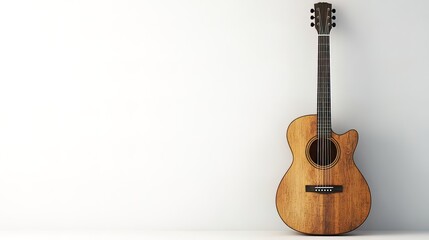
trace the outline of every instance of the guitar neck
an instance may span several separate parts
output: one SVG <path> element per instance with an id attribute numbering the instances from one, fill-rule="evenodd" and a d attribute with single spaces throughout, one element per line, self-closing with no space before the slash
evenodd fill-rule
<path id="1" fill-rule="evenodd" d="M 331 104 L 330 81 L 330 50 L 329 35 L 328 34 L 324 35 L 318 35 L 318 58 L 317 87 L 317 131 L 318 137 L 327 138 L 331 138 Z"/>

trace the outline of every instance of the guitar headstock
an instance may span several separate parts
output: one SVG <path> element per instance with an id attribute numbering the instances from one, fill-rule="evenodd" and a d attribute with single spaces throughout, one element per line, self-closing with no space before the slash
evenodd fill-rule
<path id="1" fill-rule="evenodd" d="M 313 14 L 310 18 L 315 21 L 311 23 L 311 27 L 315 27 L 319 35 L 324 34 L 322 35 L 326 35 L 329 34 L 331 29 L 337 25 L 331 20 L 336 20 L 336 16 L 331 15 L 336 12 L 336 10 L 332 8 L 332 4 L 324 2 L 314 3 L 314 9 L 311 9 L 310 13 L 314 13 L 314 17 Z"/>

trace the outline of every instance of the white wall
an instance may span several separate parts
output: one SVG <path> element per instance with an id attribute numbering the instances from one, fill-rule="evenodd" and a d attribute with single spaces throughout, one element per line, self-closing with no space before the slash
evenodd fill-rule
<path id="1" fill-rule="evenodd" d="M 284 135 L 289 122 L 297 116 L 316 112 L 316 31 L 309 27 L 312 1 L 258 0 L 69 1 L 2 1 L 0 8 L 0 229 L 237 229 L 260 230 L 287 229 L 277 215 L 274 202 L 277 185 L 292 160 Z M 428 86 L 429 53 L 426 15 L 429 5 L 428 1 L 332 1 L 337 10 L 337 27 L 332 31 L 331 44 L 333 128 L 339 133 L 355 127 L 361 134 L 355 160 L 371 186 L 373 199 L 372 213 L 362 229 L 429 229 L 429 195 L 425 189 L 428 176 Z"/>

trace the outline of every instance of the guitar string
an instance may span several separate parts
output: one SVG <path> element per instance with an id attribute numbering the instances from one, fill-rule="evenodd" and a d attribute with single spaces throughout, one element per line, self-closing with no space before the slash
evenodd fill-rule
<path id="1" fill-rule="evenodd" d="M 322 75 L 321 84 L 321 92 L 322 98 L 321 105 L 322 123 L 321 121 L 322 129 L 321 141 L 322 143 L 322 163 L 321 170 L 320 170 L 323 176 L 323 180 L 322 185 L 323 187 L 325 183 L 325 173 L 323 170 L 325 163 L 325 135 L 325 110 L 324 112 L 325 102 L 324 86 L 325 76 L 323 62 L 325 48 L 324 50 L 324 37 L 321 37 L 321 47 L 322 51 L 321 68 L 321 77 Z"/>
<path id="2" fill-rule="evenodd" d="M 324 132 L 324 139 L 323 137 L 324 145 L 324 152 L 325 154 L 324 159 L 325 161 L 323 169 L 323 174 L 325 177 L 323 183 L 326 187 L 326 164 L 328 163 L 327 154 L 327 137 L 328 137 L 326 133 L 327 115 L 328 114 L 326 111 L 326 60 L 328 59 L 325 59 L 324 58 L 323 75 L 325 76 L 323 85 L 323 99 L 324 97 L 323 104 L 323 108 L 324 114 L 323 112 L 324 120 L 323 122 L 324 126 L 323 128 Z M 324 37 L 323 42 L 323 46 L 324 54 L 325 58 L 326 58 L 326 37 Z"/>
<path id="3" fill-rule="evenodd" d="M 324 131 L 324 114 L 323 109 L 324 105 L 323 84 L 324 86 L 323 79 L 324 81 L 323 66 L 323 50 L 324 52 L 323 45 L 323 37 L 319 36 L 319 69 L 319 87 L 319 117 L 318 121 L 319 129 L 318 144 L 319 142 L 319 167 L 320 165 L 318 172 L 320 176 L 319 184 L 322 186 L 324 185 L 324 177 L 323 166 L 325 161 L 324 158 L 324 143 L 323 139 Z"/>
<path id="4" fill-rule="evenodd" d="M 318 101 L 317 102 L 317 146 L 317 157 L 316 161 L 319 166 L 321 164 L 320 153 L 321 149 L 320 136 L 320 111 L 320 93 L 320 80 L 321 82 L 320 75 L 320 57 L 321 59 L 320 53 L 321 55 L 320 46 L 320 37 L 318 37 L 318 78 L 317 85 L 318 89 L 317 94 Z M 316 184 L 318 187 L 321 181 L 320 177 L 320 173 L 321 172 L 317 171 L 317 184 Z"/>
<path id="5" fill-rule="evenodd" d="M 330 80 L 330 62 L 327 64 L 328 71 L 327 69 L 328 74 L 327 95 L 328 93 L 327 100 L 327 107 L 329 116 L 328 117 L 328 127 L 327 132 L 328 130 L 328 135 L 329 139 L 333 138 L 332 137 L 331 128 L 331 98 L 330 94 L 331 90 L 330 85 L 331 85 Z M 328 150 L 328 154 L 329 164 L 331 164 L 332 157 L 331 154 L 331 150 L 332 144 L 331 146 L 331 141 L 330 139 L 329 141 Z M 327 46 L 328 50 L 327 51 L 328 57 L 328 61 L 330 61 L 330 42 L 329 35 L 327 38 L 328 45 Z M 328 171 L 328 184 L 332 184 L 331 181 L 331 170 L 329 166 Z"/>
<path id="6" fill-rule="evenodd" d="M 325 80 L 326 75 L 325 68 L 324 64 L 326 60 L 325 57 L 326 50 L 325 41 L 325 37 L 322 37 L 322 57 L 323 57 L 321 62 L 322 64 L 322 78 L 323 76 L 322 83 L 322 111 L 322 120 L 323 118 L 322 125 L 322 144 L 323 148 L 322 153 L 323 153 L 322 157 L 323 163 L 321 170 L 323 175 L 323 186 L 327 185 L 326 184 L 326 175 L 324 169 L 323 171 L 325 164 L 326 166 L 326 141 L 325 137 L 326 119 L 326 114 L 325 110 L 326 102 L 325 84 L 326 78 Z"/>
<path id="7" fill-rule="evenodd" d="M 321 132 L 322 128 L 321 121 L 322 113 L 320 112 L 321 110 L 322 99 L 321 92 L 321 83 L 322 79 L 320 78 L 322 73 L 321 72 L 321 53 L 322 55 L 321 46 L 321 39 L 319 36 L 318 41 L 318 48 L 319 52 L 318 55 L 319 59 L 318 68 L 318 73 L 319 77 L 318 86 L 319 89 L 318 94 L 319 101 L 318 102 L 318 116 L 319 114 L 317 121 L 318 128 L 317 145 L 318 157 L 317 155 L 318 161 L 318 165 L 324 164 L 322 162 L 322 152 L 321 154 L 322 149 L 322 145 L 321 138 L 322 134 Z M 319 179 L 318 181 L 318 185 L 322 187 L 322 176 L 319 169 L 317 173 Z"/>
<path id="8" fill-rule="evenodd" d="M 322 37 L 321 41 L 322 43 L 322 58 L 323 56 L 322 62 L 321 60 L 322 68 L 322 89 L 321 87 L 322 95 L 322 120 L 323 118 L 322 127 L 322 136 L 323 154 L 323 164 L 321 169 L 323 176 L 323 186 L 325 186 L 325 181 L 326 181 L 325 177 L 325 173 L 324 169 L 326 165 L 326 138 L 325 134 L 326 122 L 326 114 L 325 110 L 326 100 L 325 95 L 326 97 L 325 88 L 326 76 L 325 67 L 325 63 L 326 59 L 323 59 L 327 56 L 324 55 L 326 54 L 325 49 L 325 37 Z M 325 213 L 323 216 L 324 220 L 326 218 Z M 325 190 L 323 187 L 323 191 Z M 324 199 L 324 197 L 321 198 Z"/>
<path id="9" fill-rule="evenodd" d="M 319 108 L 320 114 L 320 124 L 319 122 L 320 128 L 320 133 L 319 140 L 321 148 L 321 153 L 320 157 L 321 165 L 322 167 L 324 163 L 324 157 L 323 159 L 324 154 L 324 150 L 323 133 L 323 90 L 323 69 L 322 65 L 323 51 L 323 37 L 321 37 L 320 39 L 319 37 L 320 51 L 320 63 L 319 61 L 320 69 L 320 73 L 319 73 L 321 78 L 320 81 L 320 90 L 319 88 L 320 94 L 320 110 Z M 321 175 L 321 185 L 323 188 L 324 177 L 323 173 L 324 172 L 319 169 L 319 171 Z"/>
<path id="10" fill-rule="evenodd" d="M 319 120 L 320 120 L 319 124 L 320 128 L 319 132 L 320 132 L 319 140 L 318 140 L 320 144 L 320 163 L 322 166 L 323 162 L 323 153 L 322 130 L 322 123 L 323 113 L 321 112 L 322 108 L 322 92 L 320 88 L 319 90 L 320 92 L 320 104 L 319 108 L 320 114 Z M 320 78 L 322 75 L 322 59 L 320 59 L 319 66 L 319 71 Z M 321 186 L 323 186 L 323 176 L 321 171 L 319 169 L 318 173 L 319 172 L 321 176 L 320 181 Z M 319 52 L 319 57 L 322 58 L 322 45 L 319 45 L 319 49 L 320 53 Z M 322 83 L 322 79 L 320 79 L 319 86 L 321 89 Z M 319 37 L 319 44 L 320 44 L 322 40 Z"/>
<path id="11" fill-rule="evenodd" d="M 328 37 L 328 46 L 329 50 L 328 55 L 329 53 L 329 83 L 328 90 L 329 97 L 328 95 L 329 107 L 328 105 L 329 111 L 329 130 L 328 128 L 330 139 L 332 139 L 332 123 L 331 104 L 331 84 L 330 65 L 330 37 Z M 336 159 L 332 159 L 332 145 L 330 141 L 329 148 L 329 157 L 330 161 L 333 160 L 329 163 L 334 163 L 332 162 Z M 332 185 L 332 176 L 331 167 L 330 165 L 329 172 L 329 184 Z"/>
<path id="12" fill-rule="evenodd" d="M 324 172 L 326 175 L 327 171 L 327 167 L 329 163 L 328 154 L 329 135 L 328 132 L 328 108 L 327 110 L 328 104 L 328 100 L 327 95 L 329 75 L 328 69 L 327 64 L 328 66 L 328 60 L 329 56 L 327 43 L 328 37 L 325 37 L 325 41 L 324 45 L 325 51 L 325 55 L 326 57 L 324 66 L 325 70 L 325 77 L 326 75 L 325 82 L 325 87 L 324 91 L 325 99 L 325 163 Z M 327 183 L 327 177 L 325 177 L 325 187 Z"/>
<path id="13" fill-rule="evenodd" d="M 329 174 L 330 172 L 328 166 L 329 168 L 330 160 L 331 160 L 329 156 L 330 148 L 331 144 L 330 143 L 330 133 L 329 135 L 330 129 L 330 119 L 329 98 L 329 92 L 330 80 L 329 63 L 330 59 L 329 54 L 329 36 L 327 36 L 325 45 L 326 51 L 326 63 L 325 65 L 327 78 L 326 79 L 325 95 L 326 99 L 326 145 L 325 147 L 327 148 L 326 153 L 325 173 L 327 170 L 327 182 L 325 182 L 325 184 L 329 184 Z"/>
<path id="14" fill-rule="evenodd" d="M 325 113 L 324 109 L 325 105 L 325 101 L 324 84 L 325 78 L 323 62 L 325 56 L 324 55 L 324 37 L 319 37 L 320 56 L 320 60 L 319 65 L 320 63 L 320 90 L 319 88 L 320 94 L 320 110 L 319 108 L 320 114 L 320 122 L 319 124 L 321 129 L 320 130 L 319 142 L 321 143 L 321 164 L 319 172 L 321 172 L 322 177 L 321 181 L 322 179 L 321 185 L 324 186 L 325 182 L 325 173 L 323 170 L 325 163 Z"/>
<path id="15" fill-rule="evenodd" d="M 321 74 L 322 76 L 321 87 L 322 103 L 321 101 L 322 107 L 321 109 L 322 113 L 322 123 L 321 121 L 322 129 L 322 134 L 321 138 L 322 144 L 322 166 L 321 170 L 320 170 L 323 176 L 323 179 L 322 186 L 325 186 L 325 172 L 323 171 L 323 167 L 325 164 L 326 159 L 325 158 L 325 141 L 324 137 L 325 133 L 325 113 L 324 109 L 325 105 L 325 97 L 324 88 L 325 82 L 324 84 L 325 79 L 324 64 L 324 55 L 325 51 L 324 47 L 324 37 L 321 37 L 321 41 L 322 45 L 321 44 L 322 53 L 321 66 L 322 70 Z"/>
<path id="16" fill-rule="evenodd" d="M 318 78 L 317 85 L 318 89 L 317 94 L 318 101 L 317 102 L 317 145 L 317 163 L 318 165 L 321 164 L 320 159 L 321 144 L 320 143 L 320 98 L 320 54 L 321 54 L 320 47 L 320 38 L 318 38 L 318 74 Z M 315 171 L 317 172 L 317 186 L 320 186 L 321 179 L 320 177 L 320 173 L 319 171 Z"/>
<path id="17" fill-rule="evenodd" d="M 318 160 L 316 161 L 320 167 L 319 173 L 320 177 L 319 184 L 322 186 L 326 186 L 328 182 L 331 183 L 331 172 L 329 168 L 331 161 L 331 150 L 330 107 L 330 84 L 329 80 L 330 76 L 329 61 L 329 35 L 319 35 L 319 64 L 318 69 L 320 78 L 318 83 L 319 91 L 318 97 L 319 101 L 318 108 L 319 106 L 318 121 L 318 149 L 317 156 Z M 324 29 L 325 31 L 328 29 Z"/>
<path id="18" fill-rule="evenodd" d="M 323 157 L 324 163 L 323 162 L 322 172 L 324 176 L 324 178 L 323 185 L 326 186 L 326 174 L 325 167 L 327 162 L 326 155 L 326 149 L 327 145 L 326 138 L 326 121 L 327 117 L 326 106 L 326 36 L 321 38 L 324 40 L 322 41 L 323 45 L 322 44 L 323 54 L 322 64 L 323 74 L 323 78 L 324 76 L 322 83 L 323 83 L 322 87 L 323 97 L 323 110 L 322 108 L 323 114 L 323 131 L 324 129 L 323 138 L 323 149 L 324 147 L 323 153 L 324 153 Z M 325 26 L 325 33 L 326 31 L 326 24 Z"/>
<path id="19" fill-rule="evenodd" d="M 322 82 L 321 73 L 321 53 L 322 55 L 321 46 L 321 39 L 319 35 L 318 42 L 318 68 L 318 78 L 319 76 L 318 83 L 318 92 L 319 96 L 318 109 L 318 119 L 319 133 L 318 137 L 319 151 L 320 152 L 318 157 L 319 159 L 320 165 L 323 164 L 322 161 L 322 152 L 321 154 L 322 148 L 322 144 L 321 140 L 322 132 L 321 120 L 322 116 L 321 107 L 322 102 L 321 91 L 321 80 Z M 319 184 L 322 184 L 322 178 L 319 179 Z M 320 171 L 321 170 L 317 170 L 318 174 L 321 176 Z"/>
<path id="20" fill-rule="evenodd" d="M 319 132 L 318 141 L 320 144 L 320 154 L 319 159 L 320 163 L 318 172 L 320 173 L 321 177 L 320 182 L 321 186 L 324 186 L 325 175 L 324 174 L 323 167 L 325 163 L 325 159 L 324 158 L 325 152 L 324 131 L 324 95 L 323 91 L 324 83 L 323 58 L 324 58 L 323 54 L 324 50 L 324 37 L 320 36 L 319 37 L 319 91 L 319 113 L 320 115 L 318 121 L 319 119 Z"/>
<path id="21" fill-rule="evenodd" d="M 327 76 L 326 96 L 327 100 L 326 106 L 327 105 L 326 110 L 327 108 L 327 130 L 326 128 L 327 134 L 327 161 L 327 167 L 329 167 L 330 161 L 331 161 L 330 154 L 331 143 L 330 140 L 331 136 L 330 131 L 330 95 L 329 97 L 330 91 L 330 70 L 329 68 L 330 62 L 329 35 L 327 38 L 327 46 L 326 44 L 327 52 L 327 63 L 326 65 L 328 78 Z M 328 177 L 327 184 L 330 184 L 330 167 L 326 169 Z"/>
<path id="22" fill-rule="evenodd" d="M 328 93 L 329 94 L 328 98 L 328 102 L 329 106 L 328 105 L 329 113 L 329 124 L 328 128 L 329 134 L 330 139 L 332 139 L 332 124 L 331 105 L 331 81 L 330 68 L 330 64 L 329 62 L 328 72 L 329 72 L 329 76 Z M 328 156 L 330 160 L 331 161 L 335 160 L 336 159 L 332 159 L 332 145 L 330 141 L 329 146 L 329 154 Z M 331 166 L 328 171 L 329 175 L 329 184 L 333 184 L 332 181 L 332 177 Z M 329 60 L 330 62 L 330 38 L 328 36 L 328 50 Z M 329 162 L 331 163 L 333 162 Z"/>
<path id="23" fill-rule="evenodd" d="M 326 90 L 326 82 L 327 78 L 326 65 L 327 58 L 326 60 L 326 52 L 327 48 L 326 43 L 326 35 L 323 39 L 323 50 L 324 55 L 323 64 L 323 73 L 324 77 L 323 86 L 323 95 L 324 99 L 323 103 L 324 107 L 323 106 L 324 123 L 323 121 L 324 129 L 324 135 L 323 139 L 324 143 L 324 166 L 322 169 L 324 176 L 324 186 L 326 186 L 326 175 L 327 155 L 327 136 L 326 132 L 327 118 L 327 112 L 326 105 L 327 107 Z"/>
<path id="24" fill-rule="evenodd" d="M 329 65 L 329 36 L 320 36 L 319 41 L 319 78 L 319 114 L 318 121 L 319 119 L 318 143 L 319 153 L 318 155 L 320 164 L 321 164 L 322 179 L 321 185 L 324 186 L 331 182 L 331 171 L 329 167 L 331 163 L 332 153 L 331 149 L 330 108 L 330 84 L 329 80 L 330 76 Z"/>

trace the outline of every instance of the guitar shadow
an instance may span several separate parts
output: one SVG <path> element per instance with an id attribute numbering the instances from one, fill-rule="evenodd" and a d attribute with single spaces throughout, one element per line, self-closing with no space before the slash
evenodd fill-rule
<path id="1" fill-rule="evenodd" d="M 395 59 L 374 58 L 375 54 L 383 54 L 379 49 L 382 44 L 374 41 L 370 34 L 362 34 L 361 22 L 347 21 L 348 13 L 341 17 L 343 27 L 336 29 L 336 35 L 332 42 L 339 38 L 338 43 L 344 43 L 341 51 L 333 48 L 332 60 L 338 62 L 330 64 L 338 68 L 333 71 L 333 94 L 333 114 L 340 114 L 333 117 L 334 130 L 347 130 L 351 126 L 356 128 L 359 133 L 359 141 L 354 155 L 355 163 L 366 179 L 371 189 L 372 203 L 370 215 L 363 225 L 355 232 L 348 233 L 348 237 L 357 234 L 378 234 L 372 230 L 420 230 L 429 228 L 428 214 L 429 210 L 429 192 L 426 185 L 429 174 L 428 170 L 427 137 L 429 130 L 427 123 L 427 111 L 422 109 L 426 106 L 422 103 L 423 95 L 418 95 L 419 88 L 425 88 L 421 82 L 424 78 L 418 77 L 412 78 L 412 70 L 417 68 L 411 64 L 405 64 L 397 71 L 388 72 L 385 68 L 392 65 L 385 64 L 383 72 L 380 67 L 383 61 L 403 61 L 400 54 L 391 56 Z M 391 83 L 406 83 L 400 87 L 406 86 L 406 94 L 402 95 L 403 91 Z M 375 14 L 374 11 L 366 14 Z"/>

